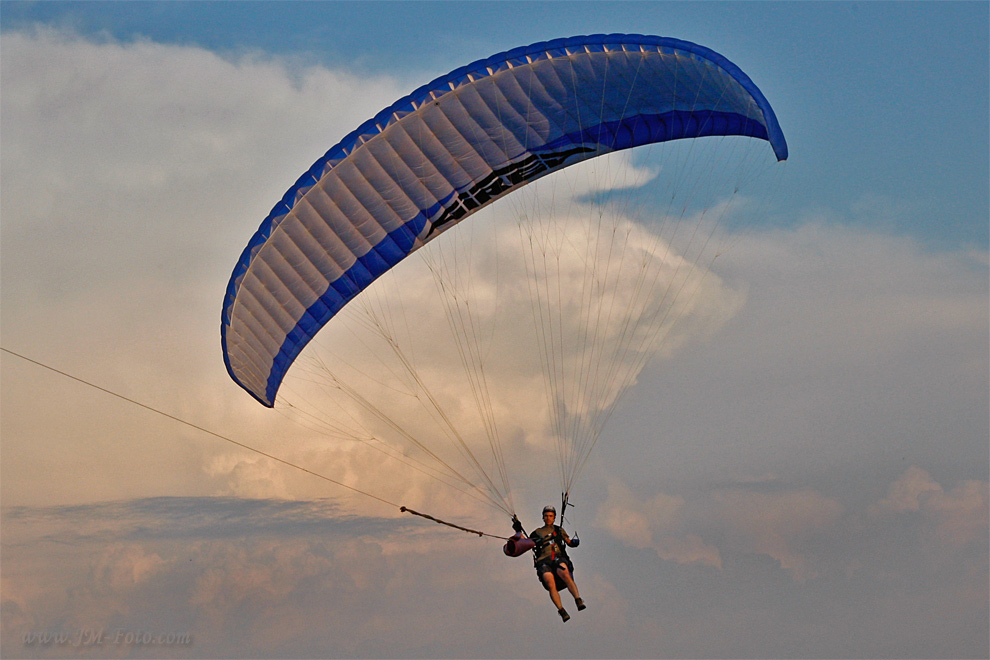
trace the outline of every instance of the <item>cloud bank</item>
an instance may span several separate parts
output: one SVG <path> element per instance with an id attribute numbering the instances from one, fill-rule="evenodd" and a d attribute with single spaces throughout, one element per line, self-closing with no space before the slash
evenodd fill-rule
<path id="1" fill-rule="evenodd" d="M 502 558 L 496 544 L 416 521 L 350 517 L 331 501 L 248 500 L 240 498 L 156 498 L 69 507 L 4 507 L 3 649 L 5 657 L 107 657 L 139 651 L 155 657 L 302 657 L 491 657 L 527 657 L 555 621 L 527 560 Z M 829 621 L 823 631 L 871 656 L 892 657 L 949 649 L 957 658 L 979 655 L 978 632 L 986 626 L 987 482 L 965 482 L 949 489 L 952 505 L 935 505 L 927 515 L 884 496 L 865 511 L 844 510 L 837 502 L 814 491 L 722 489 L 695 503 L 659 492 L 645 499 L 614 488 L 575 556 L 578 578 L 592 607 L 555 647 L 554 657 L 675 656 L 692 647 L 711 658 L 735 649 L 740 656 L 813 654 L 836 645 L 806 637 Z M 172 634 L 191 643 L 157 647 L 113 640 L 137 631 Z M 940 494 L 944 488 L 914 466 L 888 486 L 894 496 L 922 480 Z M 101 643 L 80 641 L 80 631 L 106 631 Z M 881 638 L 872 635 L 877 625 L 894 634 Z M 952 643 L 937 630 L 953 634 Z"/>

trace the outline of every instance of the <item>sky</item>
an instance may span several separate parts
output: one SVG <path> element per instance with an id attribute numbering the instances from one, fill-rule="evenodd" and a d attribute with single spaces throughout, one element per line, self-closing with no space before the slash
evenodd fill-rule
<path id="1" fill-rule="evenodd" d="M 740 210 L 759 209 L 714 263 L 711 284 L 672 341 L 626 391 L 582 477 L 567 522 L 583 539 L 572 555 L 586 609 L 562 626 L 526 558 L 507 559 L 498 542 L 437 526 L 17 358 L 0 353 L 0 633 L 2 657 L 696 657 L 974 658 L 990 656 L 988 522 L 990 443 L 990 91 L 990 11 L 985 3 L 263 3 L 4 2 L 0 14 L 0 345 L 198 426 L 380 496 L 498 534 L 510 534 L 505 517 L 479 511 L 418 474 L 347 443 L 315 436 L 252 400 L 226 374 L 219 348 L 219 313 L 232 266 L 266 213 L 305 168 L 362 121 L 421 84 L 466 63 L 513 47 L 562 36 L 615 32 L 667 35 L 713 47 L 747 72 L 772 103 L 790 147 L 790 157 Z M 519 514 L 529 524 L 549 497 L 536 460 L 517 466 Z M 522 386 L 505 398 L 521 438 L 537 411 Z"/>

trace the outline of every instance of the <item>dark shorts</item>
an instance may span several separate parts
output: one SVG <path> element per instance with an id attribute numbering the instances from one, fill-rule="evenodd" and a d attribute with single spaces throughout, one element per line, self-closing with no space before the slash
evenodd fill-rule
<path id="1" fill-rule="evenodd" d="M 566 589 L 566 585 L 561 579 L 557 573 L 557 568 L 561 565 L 565 566 L 573 576 L 574 571 L 573 564 L 569 558 L 565 557 L 552 560 L 548 558 L 540 561 L 535 566 L 538 577 L 541 583 L 548 592 L 549 588 L 544 581 L 542 575 L 548 572 L 552 574 L 555 581 L 555 585 L 558 591 Z"/>

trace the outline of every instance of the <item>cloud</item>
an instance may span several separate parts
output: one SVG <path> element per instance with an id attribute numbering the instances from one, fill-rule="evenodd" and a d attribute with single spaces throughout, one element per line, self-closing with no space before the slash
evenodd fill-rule
<path id="1" fill-rule="evenodd" d="M 898 513 L 910 511 L 918 511 L 921 505 L 919 499 L 925 493 L 942 492 L 942 488 L 930 478 L 927 472 L 916 466 L 910 468 L 889 487 L 887 496 L 872 508 L 873 513 L 891 512 Z"/>
<path id="2" fill-rule="evenodd" d="M 623 485 L 610 485 L 608 498 L 598 511 L 595 521 L 617 540 L 636 548 L 654 548 L 661 558 L 684 564 L 695 563 L 722 568 L 722 552 L 760 553 L 772 557 L 795 579 L 802 582 L 819 576 L 814 561 L 804 552 L 815 539 L 830 532 L 843 515 L 843 508 L 839 502 L 809 491 L 757 492 L 742 490 L 716 490 L 704 505 L 688 507 L 685 498 L 659 493 L 647 499 L 637 498 Z M 700 530 L 705 530 L 708 541 L 703 540 Z"/>
<path id="3" fill-rule="evenodd" d="M 927 472 L 916 465 L 907 470 L 890 486 L 886 497 L 870 507 L 870 513 L 875 516 L 916 513 L 933 525 L 937 537 L 952 545 L 962 546 L 978 538 L 986 537 L 990 519 L 988 483 L 968 479 L 947 493 Z"/>
<path id="4" fill-rule="evenodd" d="M 843 512 L 843 506 L 837 501 L 809 491 L 766 493 L 731 491 L 715 495 L 720 522 L 724 525 L 728 543 L 737 551 L 763 553 L 773 558 L 799 582 L 817 577 L 820 571 L 804 549 L 814 544 L 816 538 L 827 533 L 839 520 Z"/>
<path id="5" fill-rule="evenodd" d="M 614 483 L 609 486 L 607 499 L 600 507 L 595 518 L 595 523 L 610 533 L 616 540 L 635 548 L 653 548 L 661 558 L 683 564 L 695 563 L 708 566 L 721 567 L 721 559 L 718 549 L 707 543 L 698 534 L 684 532 L 684 498 L 659 493 L 646 500 L 640 500 L 622 483 Z"/>
<path id="6" fill-rule="evenodd" d="M 130 588 L 147 580 L 162 569 L 164 561 L 157 553 L 146 553 L 140 546 L 134 545 L 110 546 L 99 559 L 94 569 L 95 581 L 104 585 L 111 591 L 117 591 Z"/>
<path id="7" fill-rule="evenodd" d="M 195 641 L 192 650 L 201 658 L 224 641 L 216 634 L 231 634 L 230 644 L 245 651 L 254 643 L 272 650 L 299 631 L 289 624 L 300 612 L 288 604 L 297 601 L 302 608 L 312 588 L 336 594 L 336 598 L 346 600 L 346 592 L 374 588 L 381 558 L 392 547 L 379 524 L 386 521 L 357 521 L 335 517 L 336 507 L 330 503 L 202 498 L 159 498 L 84 506 L 4 509 L 5 557 L 23 568 L 30 567 L 29 554 L 47 546 L 47 555 L 61 558 L 46 571 L 4 572 L 4 610 L 17 610 L 21 616 L 4 619 L 5 657 L 12 654 L 5 649 L 23 649 L 21 631 L 84 630 L 178 632 L 190 633 Z M 128 649 L 110 644 L 82 649 L 65 644 L 59 650 L 63 656 L 82 651 L 91 656 Z M 262 618 L 269 619 L 257 639 L 251 630 Z M 311 614 L 302 619 L 314 626 Z"/>
<path id="8" fill-rule="evenodd" d="M 968 480 L 950 492 L 935 495 L 923 508 L 936 519 L 938 533 L 949 542 L 955 545 L 962 545 L 986 535 L 988 531 L 988 498 L 988 483 L 974 480 Z"/>
<path id="9" fill-rule="evenodd" d="M 218 316 L 225 284 L 237 255 L 268 209 L 301 170 L 353 126 L 401 94 L 394 80 L 325 70 L 252 54 L 227 59 L 202 49 L 140 41 L 128 44 L 84 39 L 68 32 L 42 28 L 3 32 L 3 154 L 2 167 L 4 345 L 202 425 L 262 446 L 278 434 L 276 421 L 236 395 L 219 357 Z M 149 494 L 149 484 L 158 484 L 163 493 L 213 493 L 224 477 L 201 470 L 228 450 L 176 427 L 165 431 L 185 440 L 161 444 L 163 421 L 67 383 L 49 382 L 5 354 L 3 379 L 5 466 L 18 461 L 21 469 L 4 471 L 4 494 L 24 502 L 90 501 Z M 39 475 L 53 469 L 65 477 L 42 487 Z M 30 453 L 49 455 L 45 467 L 35 465 Z M 38 435 L 25 445 L 10 439 Z M 59 414 L 49 414 L 54 399 L 59 401 Z M 45 430 L 37 431 L 39 417 L 47 420 Z"/>
<path id="10" fill-rule="evenodd" d="M 504 558 L 497 543 L 408 518 L 397 520 L 343 517 L 335 503 L 225 498 L 153 498 L 82 506 L 4 509 L 3 657 L 107 657 L 143 651 L 166 657 L 264 656 L 269 657 L 353 657 L 524 656 L 559 620 L 532 570 L 531 560 Z M 556 653 L 573 657 L 596 636 L 629 630 L 622 616 L 628 605 L 609 583 L 589 569 L 578 568 L 597 617 L 586 617 L 571 639 L 561 641 Z M 187 634 L 192 644 L 143 649 L 135 645 L 108 641 L 91 645 L 27 643 L 31 632 L 62 634 L 71 640 L 79 630 L 136 632 Z M 498 622 L 495 632 L 479 622 Z M 46 560 L 33 562 L 41 549 Z"/>
<path id="11" fill-rule="evenodd" d="M 498 544 L 411 518 L 352 517 L 335 501 L 170 497 L 57 507 L 4 507 L 3 512 L 2 650 L 4 657 L 106 657 L 136 652 L 135 644 L 109 643 L 88 646 L 25 644 L 25 632 L 79 634 L 79 630 L 189 634 L 193 643 L 144 650 L 163 657 L 249 656 L 472 657 L 525 657 L 560 626 L 527 558 L 504 558 Z M 642 498 L 617 483 L 574 556 L 578 584 L 590 606 L 558 640 L 550 656 L 607 657 L 621 649 L 637 655 L 684 655 L 677 650 L 700 647 L 707 656 L 734 646 L 753 656 L 773 648 L 805 644 L 823 616 L 852 643 L 881 656 L 883 630 L 908 640 L 948 630 L 954 635 L 931 646 L 965 656 L 979 649 L 981 607 L 986 628 L 986 533 L 967 546 L 925 545 L 923 528 L 897 535 L 887 524 L 862 524 L 864 511 L 843 509 L 821 494 L 778 486 L 775 491 L 717 488 L 703 501 L 658 492 Z M 765 632 L 776 631 L 784 638 L 770 644 Z M 755 607 L 740 625 L 739 610 Z"/>
<path id="12" fill-rule="evenodd" d="M 862 493 L 881 477 L 891 480 L 909 465 L 944 465 L 954 474 L 980 480 L 987 461 L 987 375 L 990 364 L 986 339 L 990 332 L 985 267 L 968 253 L 933 251 L 909 238 L 885 236 L 868 228 L 815 221 L 783 229 L 750 231 L 718 259 L 715 269 L 728 287 L 746 291 L 745 305 L 714 339 L 656 364 L 640 377 L 641 389 L 626 403 L 636 422 L 616 415 L 612 430 L 622 442 L 636 443 L 625 455 L 624 469 L 634 470 L 636 464 L 656 465 L 659 482 L 716 481 L 773 473 L 793 482 L 814 479 L 815 488 L 824 493 L 834 466 L 857 464 L 860 469 L 840 472 L 856 475 L 853 492 Z"/>
<path id="13" fill-rule="evenodd" d="M 312 68 L 299 71 L 272 59 L 245 57 L 231 61 L 201 49 L 140 42 L 132 44 L 94 43 L 57 30 L 39 29 L 33 32 L 4 32 L 4 183 L 5 235 L 24 244 L 29 253 L 15 255 L 12 265 L 21 276 L 16 287 L 4 293 L 26 295 L 42 282 L 58 284 L 55 291 L 75 297 L 100 286 L 134 284 L 134 271 L 144 274 L 140 282 L 147 287 L 163 276 L 173 283 L 191 284 L 208 272 L 224 236 L 244 218 L 255 217 L 260 199 L 253 187 L 281 186 L 279 174 L 285 162 L 307 162 L 322 153 L 313 143 L 313 134 L 342 134 L 371 108 L 395 95 L 394 83 Z M 66 239 L 46 244 L 43 251 L 24 234 L 65 232 Z M 43 254 L 60 258 L 53 272 Z"/>
<path id="14" fill-rule="evenodd" d="M 862 510 L 850 509 L 838 499 L 810 490 L 797 490 L 778 480 L 746 480 L 733 484 L 720 484 L 692 499 L 661 493 L 639 498 L 621 483 L 609 484 L 608 497 L 595 516 L 595 524 L 627 547 L 653 549 L 663 559 L 682 564 L 696 563 L 722 568 L 727 558 L 750 553 L 770 557 L 798 584 L 825 577 L 831 572 L 852 576 L 863 573 L 865 563 L 879 561 L 878 546 L 905 544 L 925 548 L 929 539 L 935 539 L 947 549 L 927 548 L 933 557 L 967 556 L 967 570 L 980 570 L 981 546 L 985 547 L 988 529 L 988 482 L 968 479 L 947 493 L 926 471 L 916 466 L 909 469 L 889 485 L 886 497 Z M 908 533 L 891 522 L 892 517 L 913 515 L 924 523 Z M 872 526 L 869 532 L 863 529 L 864 523 Z"/>

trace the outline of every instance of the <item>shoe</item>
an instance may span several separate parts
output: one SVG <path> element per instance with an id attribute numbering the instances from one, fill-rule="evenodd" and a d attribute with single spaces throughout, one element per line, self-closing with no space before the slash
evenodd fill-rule
<path id="1" fill-rule="evenodd" d="M 559 608 L 558 612 L 563 622 L 567 622 L 570 618 L 569 614 L 568 614 L 564 608 Z"/>
<path id="2" fill-rule="evenodd" d="M 585 604 L 581 598 L 576 598 L 575 601 L 577 608 L 578 611 L 581 611 L 587 608 Z"/>

